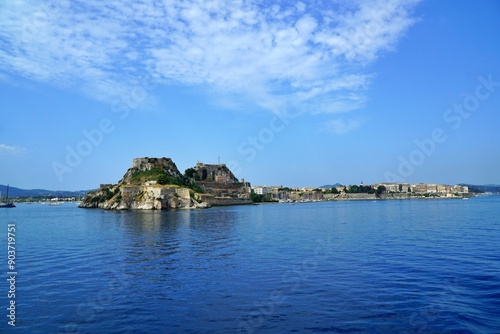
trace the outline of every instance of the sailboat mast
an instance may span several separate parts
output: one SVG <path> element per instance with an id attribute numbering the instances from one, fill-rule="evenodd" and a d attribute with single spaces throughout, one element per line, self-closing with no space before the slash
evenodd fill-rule
<path id="1" fill-rule="evenodd" d="M 7 185 L 7 193 L 5 203 L 1 202 L 1 196 L 0 199 L 0 208 L 13 208 L 17 207 L 12 203 L 9 203 L 8 196 L 9 189 L 9 185 Z"/>

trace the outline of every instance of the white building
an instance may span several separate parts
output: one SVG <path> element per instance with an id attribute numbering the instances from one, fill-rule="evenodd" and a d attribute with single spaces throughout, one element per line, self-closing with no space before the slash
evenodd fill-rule
<path id="1" fill-rule="evenodd" d="M 255 186 L 251 189 L 253 189 L 255 194 L 264 195 L 269 193 L 269 187 L 265 186 Z"/>

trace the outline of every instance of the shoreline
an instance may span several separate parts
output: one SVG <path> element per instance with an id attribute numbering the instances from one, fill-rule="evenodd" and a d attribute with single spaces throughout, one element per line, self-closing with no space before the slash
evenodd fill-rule
<path id="1" fill-rule="evenodd" d="M 343 194 L 328 198 L 311 200 L 278 201 L 274 201 L 254 203 L 252 203 L 257 205 L 264 204 L 285 204 L 308 203 L 322 202 L 345 201 L 375 201 L 398 200 L 428 200 L 455 199 L 468 199 L 474 197 L 478 197 L 482 195 L 469 193 L 469 194 L 462 196 L 452 196 L 448 197 L 438 196 L 404 196 L 393 194 L 391 196 L 383 195 L 378 197 L 373 194 Z"/>

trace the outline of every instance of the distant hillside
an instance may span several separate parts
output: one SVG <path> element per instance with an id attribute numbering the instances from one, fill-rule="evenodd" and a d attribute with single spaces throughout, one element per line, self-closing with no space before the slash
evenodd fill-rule
<path id="1" fill-rule="evenodd" d="M 469 190 L 469 192 L 482 193 L 488 192 L 495 193 L 500 193 L 500 185 L 476 185 L 464 184 L 460 184 L 463 186 L 468 186 Z"/>
<path id="2" fill-rule="evenodd" d="M 39 189 L 22 189 L 10 186 L 9 189 L 9 198 L 28 197 L 83 197 L 87 194 L 88 190 L 74 191 L 64 191 L 60 190 L 58 191 Z M 5 198 L 7 191 L 7 185 L 0 185 L 1 198 Z"/>
<path id="3" fill-rule="evenodd" d="M 324 185 L 317 188 L 324 189 L 330 189 L 334 187 L 336 187 L 343 186 L 339 183 L 335 183 L 334 185 Z"/>

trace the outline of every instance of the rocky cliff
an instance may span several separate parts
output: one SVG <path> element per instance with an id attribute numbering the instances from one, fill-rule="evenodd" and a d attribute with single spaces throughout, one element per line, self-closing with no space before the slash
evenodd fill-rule
<path id="1" fill-rule="evenodd" d="M 88 193 L 80 205 L 81 208 L 94 208 L 123 210 L 130 209 L 156 209 L 201 208 L 209 207 L 209 204 L 201 201 L 199 195 L 194 189 L 190 189 L 191 184 L 186 183 L 181 174 L 172 160 L 168 158 L 136 158 L 121 180 L 116 185 L 108 184 L 102 184 L 98 190 Z"/>
<path id="2" fill-rule="evenodd" d="M 239 183 L 230 170 L 224 165 L 207 165 L 198 163 L 195 168 L 189 168 L 184 175 L 180 173 L 175 164 L 170 158 L 136 158 L 121 180 L 116 184 L 102 184 L 99 189 L 88 193 L 80 204 L 80 208 L 98 208 L 112 210 L 143 209 L 155 209 L 206 208 L 215 205 L 251 204 L 249 189 L 245 183 Z"/>

